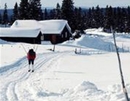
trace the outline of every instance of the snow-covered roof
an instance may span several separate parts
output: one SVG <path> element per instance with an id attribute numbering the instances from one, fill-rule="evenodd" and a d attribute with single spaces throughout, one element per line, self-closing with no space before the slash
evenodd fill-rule
<path id="1" fill-rule="evenodd" d="M 41 25 L 41 32 L 44 34 L 61 34 L 61 33 L 63 30 L 65 26 L 66 26 L 70 33 L 71 33 L 71 29 L 68 24 L 67 20 L 42 20 L 44 21 L 39 21 L 39 22 Z"/>
<path id="2" fill-rule="evenodd" d="M 65 26 L 66 26 L 70 33 L 71 33 L 71 28 L 69 26 L 67 21 L 65 20 L 46 20 L 42 21 L 30 20 L 16 20 L 12 25 L 10 28 L 0 28 L 0 37 L 37 37 L 40 32 L 42 32 L 42 34 L 61 34 Z"/>
<path id="3" fill-rule="evenodd" d="M 31 38 L 36 37 L 39 35 L 40 31 L 40 29 L 38 28 L 0 28 L 0 37 L 33 37 Z"/>
<path id="4" fill-rule="evenodd" d="M 34 20 L 17 20 L 12 24 L 11 28 L 40 28 L 41 27 L 38 21 Z"/>

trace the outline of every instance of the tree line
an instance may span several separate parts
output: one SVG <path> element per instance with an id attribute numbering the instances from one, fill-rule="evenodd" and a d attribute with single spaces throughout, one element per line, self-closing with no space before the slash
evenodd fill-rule
<path id="1" fill-rule="evenodd" d="M 61 6 L 58 2 L 55 8 L 51 9 L 46 9 L 48 8 L 42 9 L 41 2 L 40 0 L 21 0 L 20 4 L 18 6 L 17 2 L 14 6 L 13 10 L 13 14 L 9 20 L 7 9 L 7 4 L 5 4 L 5 6 L 3 14 L 0 14 L 0 23 L 3 24 L 11 23 L 12 24 L 15 20 L 20 19 L 32 19 L 39 20 L 58 19 L 66 19 L 68 22 L 73 31 L 78 30 L 82 31 L 88 28 L 98 28 L 100 27 L 104 29 L 104 31 L 110 32 L 110 28 L 113 27 L 114 30 L 118 32 L 130 32 L 130 6 L 126 7 L 117 7 L 107 6 L 104 8 L 100 8 L 98 4 L 96 7 L 94 7 L 86 9 L 79 7 L 75 7 L 74 4 L 73 0 L 63 0 Z"/>

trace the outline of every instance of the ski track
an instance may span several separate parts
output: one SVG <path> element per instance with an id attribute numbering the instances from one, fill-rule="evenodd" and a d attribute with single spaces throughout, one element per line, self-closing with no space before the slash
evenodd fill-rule
<path id="1" fill-rule="evenodd" d="M 6 81 L 2 87 L 0 89 L 0 101 L 19 101 L 16 91 L 16 87 L 17 83 L 21 82 L 29 78 L 30 76 L 31 78 L 31 73 L 33 76 L 33 73 L 27 71 L 28 69 L 27 59 L 24 57 L 22 58 L 15 63 L 11 65 L 5 67 L 5 70 L 3 66 L 1 70 L 0 71 L 0 78 L 5 80 Z M 51 67 L 55 61 L 66 54 L 70 53 L 70 51 L 65 51 L 67 52 L 56 52 L 43 54 L 39 54 L 37 55 L 37 59 L 35 60 L 34 73 L 40 68 L 43 68 L 44 67 L 44 72 L 45 72 L 50 69 L 48 68 Z M 48 64 L 47 65 L 45 68 L 44 65 L 44 64 Z M 12 79 L 9 79 L 10 78 Z"/>

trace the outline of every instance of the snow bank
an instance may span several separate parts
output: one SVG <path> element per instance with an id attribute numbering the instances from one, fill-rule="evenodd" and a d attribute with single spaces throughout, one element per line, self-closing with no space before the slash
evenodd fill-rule
<path id="1" fill-rule="evenodd" d="M 75 46 L 86 47 L 96 49 L 106 51 L 114 51 L 115 49 L 115 47 L 113 43 L 109 41 L 107 41 L 103 39 L 100 37 L 95 36 L 91 35 L 83 35 L 78 39 L 77 39 L 74 41 L 68 41 L 63 43 L 64 45 L 68 45 L 66 44 Z"/>
<path id="2" fill-rule="evenodd" d="M 78 39 L 74 42 L 77 44 L 81 46 L 83 46 L 87 47 L 101 50 L 110 51 L 111 46 L 113 49 L 114 45 L 114 44 L 110 42 L 108 42 L 104 40 L 99 37 L 92 36 L 82 35 L 84 36 L 80 36 L 82 37 Z"/>
<path id="3" fill-rule="evenodd" d="M 82 35 L 81 37 L 75 40 L 72 40 L 64 42 L 63 45 L 68 45 L 77 47 L 82 48 L 84 47 L 91 48 L 104 51 L 114 52 L 115 50 L 115 48 L 113 36 L 114 35 L 103 32 L 100 31 L 95 29 L 91 29 L 87 31 L 90 33 L 92 34 L 90 34 Z M 122 52 L 129 52 L 130 50 L 130 35 L 128 34 L 117 33 L 116 36 L 116 40 L 118 48 L 119 51 Z"/>
<path id="4" fill-rule="evenodd" d="M 105 92 L 101 90 L 98 89 L 95 84 L 92 83 L 88 81 L 83 81 L 83 82 L 74 88 L 75 89 L 70 90 L 65 94 L 64 95 L 65 99 L 67 97 L 69 100 L 65 100 L 68 101 L 72 100 L 73 101 L 125 101 L 125 97 L 123 92 L 122 91 L 121 85 L 117 84 L 118 85 L 112 85 L 108 86 L 108 90 Z M 69 95 L 69 99 L 68 97 Z"/>
<path id="5" fill-rule="evenodd" d="M 100 89 L 99 91 L 95 84 L 92 83 L 88 81 L 83 81 L 82 83 L 77 86 L 73 89 L 66 93 L 65 96 L 67 94 L 72 96 L 79 95 L 81 93 L 83 93 L 87 96 L 91 95 L 97 92 L 103 93 L 102 92 Z"/>

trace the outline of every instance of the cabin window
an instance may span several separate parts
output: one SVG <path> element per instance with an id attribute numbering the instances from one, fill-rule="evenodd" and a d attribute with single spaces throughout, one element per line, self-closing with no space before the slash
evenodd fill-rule
<path id="1" fill-rule="evenodd" d="M 65 33 L 65 37 L 66 39 L 68 35 L 66 31 Z"/>
<path id="2" fill-rule="evenodd" d="M 44 39 L 44 35 L 41 36 L 41 41 L 45 40 Z"/>

